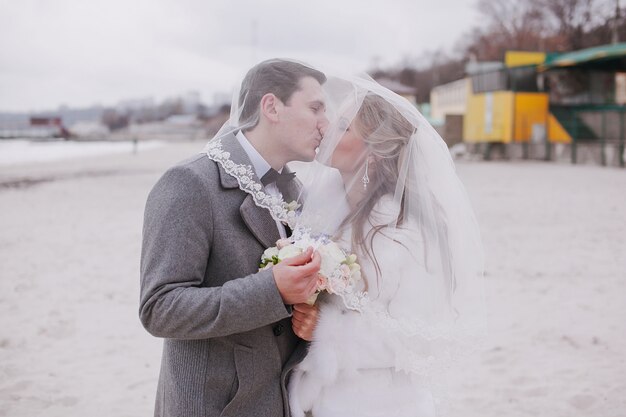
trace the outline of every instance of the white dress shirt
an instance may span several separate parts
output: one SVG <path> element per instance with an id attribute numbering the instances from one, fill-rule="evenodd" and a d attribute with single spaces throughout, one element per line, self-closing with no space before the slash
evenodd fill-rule
<path id="1" fill-rule="evenodd" d="M 236 137 L 242 147 L 248 156 L 251 162 L 257 176 L 260 180 L 271 168 L 270 165 L 254 147 L 245 136 L 241 130 L 236 135 Z M 264 186 L 265 191 L 272 196 L 282 196 L 275 182 Z M 275 220 L 281 239 L 287 237 L 285 226 L 280 221 Z M 282 172 L 282 169 L 278 172 Z"/>

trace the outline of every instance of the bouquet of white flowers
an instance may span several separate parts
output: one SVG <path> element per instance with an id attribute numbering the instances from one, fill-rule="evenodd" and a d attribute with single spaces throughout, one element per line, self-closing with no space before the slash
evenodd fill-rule
<path id="1" fill-rule="evenodd" d="M 357 284 L 361 279 L 360 266 L 357 262 L 357 256 L 353 254 L 348 255 L 341 249 L 337 243 L 324 236 L 315 239 L 305 235 L 294 241 L 290 239 L 281 239 L 277 241 L 276 246 L 266 249 L 261 258 L 260 269 L 266 269 L 286 259 L 302 253 L 309 247 L 313 247 L 321 256 L 321 265 L 318 277 L 316 292 L 306 303 L 313 305 L 321 291 L 326 291 L 330 293 L 342 294 L 346 292 L 352 292 Z"/>

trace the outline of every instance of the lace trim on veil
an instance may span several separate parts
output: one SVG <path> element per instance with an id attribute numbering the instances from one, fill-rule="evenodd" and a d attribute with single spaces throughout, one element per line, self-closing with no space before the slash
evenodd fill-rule
<path id="1" fill-rule="evenodd" d="M 338 277 L 330 277 L 330 282 L 335 284 L 332 292 L 341 298 L 346 308 L 360 313 L 369 315 L 374 323 L 385 330 L 392 336 L 399 336 L 405 343 L 399 341 L 398 348 L 404 351 L 404 360 L 396 365 L 400 369 L 413 374 L 428 378 L 438 374 L 457 358 L 468 353 L 464 338 L 453 337 L 449 328 L 442 326 L 434 326 L 416 322 L 410 319 L 401 319 L 393 317 L 376 303 L 372 301 L 368 293 L 357 289 L 354 285 L 346 285 Z M 271 215 L 275 220 L 287 223 L 294 231 L 291 240 L 311 240 L 308 230 L 301 225 L 296 226 L 297 220 L 294 212 L 289 210 L 287 205 L 281 195 L 275 197 L 263 191 L 263 187 L 255 178 L 254 171 L 250 165 L 236 163 L 230 159 L 230 153 L 222 149 L 222 143 L 220 139 L 214 139 L 205 147 L 205 152 L 210 159 L 220 164 L 227 173 L 236 179 L 240 189 L 252 196 L 256 205 L 268 209 Z M 439 340 L 444 342 L 445 347 L 434 355 L 424 355 L 416 350 L 409 341 L 419 339 L 428 341 Z"/>
<path id="2" fill-rule="evenodd" d="M 328 278 L 328 286 L 330 289 L 330 293 L 337 295 L 341 298 L 345 307 L 351 310 L 361 313 L 370 302 L 367 292 L 359 291 L 354 281 L 345 279 L 339 270 L 335 270 Z M 291 239 L 303 249 L 310 246 L 316 249 L 320 246 L 332 241 L 328 235 L 324 234 L 313 234 L 310 227 L 305 226 L 300 223 L 294 229 Z M 344 248 L 340 248 L 344 255 L 350 254 Z"/>
<path id="3" fill-rule="evenodd" d="M 223 150 L 221 139 L 214 139 L 207 144 L 205 151 L 208 157 L 212 160 L 220 164 L 227 173 L 236 179 L 241 190 L 250 194 L 253 198 L 256 205 L 267 209 L 275 220 L 288 224 L 290 228 L 295 228 L 295 217 L 293 211 L 290 211 L 280 192 L 278 196 L 271 195 L 265 192 L 262 184 L 255 180 L 255 173 L 250 165 L 236 163 L 230 159 L 230 152 Z"/>
<path id="4" fill-rule="evenodd" d="M 207 144 L 205 151 L 208 157 L 212 160 L 220 164 L 226 172 L 237 180 L 239 188 L 243 191 L 249 193 L 253 198 L 256 205 L 268 209 L 272 217 L 276 220 L 286 223 L 291 228 L 295 230 L 291 240 L 297 241 L 304 236 L 301 228 L 296 228 L 297 218 L 294 211 L 289 209 L 289 205 L 284 200 L 281 194 L 274 196 L 263 191 L 263 186 L 257 181 L 255 181 L 255 175 L 250 165 L 236 163 L 230 159 L 230 153 L 223 150 L 221 139 L 214 139 Z M 368 304 L 367 293 L 356 291 L 353 286 L 342 286 L 340 277 L 330 277 L 331 282 L 335 282 L 334 289 L 334 293 L 338 295 L 342 298 L 346 308 L 361 312 L 366 304 Z"/>

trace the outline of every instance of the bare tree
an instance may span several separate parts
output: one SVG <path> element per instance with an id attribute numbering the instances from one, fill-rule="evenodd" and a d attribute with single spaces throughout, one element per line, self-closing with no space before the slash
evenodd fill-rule
<path id="1" fill-rule="evenodd" d="M 543 10 L 546 17 L 546 22 L 551 30 L 556 41 L 556 49 L 561 50 L 574 50 L 592 46 L 586 36 L 591 31 L 598 26 L 606 24 L 610 9 L 608 0 L 532 0 L 534 6 Z"/>
<path id="2" fill-rule="evenodd" d="M 473 58 L 483 61 L 503 60 L 506 50 L 519 50 L 542 51 L 549 50 L 552 46 L 548 41 L 548 26 L 544 11 L 533 2 L 522 2 L 514 0 L 479 0 L 476 4 L 476 8 L 481 15 L 480 26 L 475 27 L 461 38 L 456 48 L 467 59 Z"/>
<path id="3" fill-rule="evenodd" d="M 538 41 L 544 37 L 546 33 L 546 25 L 544 13 L 532 2 L 523 2 L 515 0 L 479 0 L 476 6 L 478 10 L 485 18 L 487 32 L 499 42 L 508 45 L 508 49 L 516 49 L 523 50 L 530 49 L 535 50 L 538 46 Z"/>
<path id="4" fill-rule="evenodd" d="M 415 58 L 409 59 L 405 57 L 401 62 L 394 67 L 389 69 L 384 69 L 378 68 L 368 71 L 373 78 L 389 78 L 416 89 L 416 101 L 420 103 L 429 101 L 430 92 L 435 86 L 457 80 L 464 76 L 465 61 L 463 57 L 457 57 L 451 56 L 444 51 L 440 50 L 428 51 Z"/>
<path id="5" fill-rule="evenodd" d="M 618 0 L 530 0 L 526 2 L 515 0 L 479 0 L 476 6 L 481 15 L 480 25 L 462 36 L 455 48 L 455 53 L 449 54 L 442 50 L 428 51 L 415 58 L 409 59 L 405 57 L 395 68 L 381 69 L 377 62 L 371 74 L 374 78 L 387 77 L 416 88 L 418 102 L 427 101 L 431 90 L 435 86 L 462 78 L 466 62 L 471 59 L 482 61 L 503 61 L 506 50 L 521 50 L 549 52 L 574 50 L 608 43 L 615 37 L 626 42 L 626 15 L 620 11 Z"/>

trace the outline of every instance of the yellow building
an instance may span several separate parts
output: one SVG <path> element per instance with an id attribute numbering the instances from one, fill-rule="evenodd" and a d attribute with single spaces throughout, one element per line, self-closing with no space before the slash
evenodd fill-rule
<path id="1" fill-rule="evenodd" d="M 505 68 L 473 75 L 471 79 L 472 94 L 468 97 L 464 126 L 464 140 L 469 143 L 492 142 L 503 143 L 541 141 L 568 143 L 571 139 L 556 118 L 549 111 L 549 94 L 539 91 L 536 78 L 537 74 L 536 67 L 538 63 L 545 61 L 545 53 L 507 52 L 505 60 Z"/>
<path id="2" fill-rule="evenodd" d="M 498 144 L 507 149 L 508 145 L 521 144 L 527 158 L 529 145 L 543 145 L 545 159 L 549 159 L 553 147 L 561 143 L 570 147 L 572 163 L 577 161 L 577 147 L 582 146 L 595 146 L 602 164 L 606 164 L 609 157 L 619 160 L 619 165 L 624 166 L 626 126 L 626 42 L 566 53 L 556 54 L 511 51 L 507 53 L 502 67 L 475 72 L 470 75 L 471 89 L 466 101 L 466 108 L 463 118 L 463 142 L 477 145 L 486 144 L 486 157 L 493 145 Z"/>

